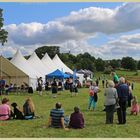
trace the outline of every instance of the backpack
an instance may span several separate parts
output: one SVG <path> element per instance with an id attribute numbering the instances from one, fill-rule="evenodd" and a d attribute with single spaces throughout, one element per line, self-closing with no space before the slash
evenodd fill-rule
<path id="1" fill-rule="evenodd" d="M 91 89 L 90 88 L 89 94 L 90 96 L 94 96 L 94 91 Z"/>

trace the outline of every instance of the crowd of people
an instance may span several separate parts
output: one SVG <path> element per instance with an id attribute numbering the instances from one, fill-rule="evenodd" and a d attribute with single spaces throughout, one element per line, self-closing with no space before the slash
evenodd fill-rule
<path id="1" fill-rule="evenodd" d="M 64 128 L 62 129 L 68 130 L 68 126 L 70 128 L 76 128 L 74 129 L 80 128 L 84 128 L 84 119 L 83 115 L 80 111 L 80 108 L 76 106 L 75 108 L 74 106 L 74 111 L 70 116 L 64 116 L 64 110 L 60 107 L 62 107 L 62 105 L 59 101 L 57 104 L 56 102 L 55 108 L 50 111 L 50 115 L 48 123 L 46 126 L 49 127 L 60 128 Z M 31 98 L 29 97 L 28 97 L 23 105 L 22 109 L 20 108 L 19 107 L 15 102 L 10 105 L 9 99 L 7 98 L 3 98 L 2 100 L 2 104 L 0 106 L 0 120 L 3 121 L 15 119 L 18 120 L 29 120 L 37 118 L 41 118 L 40 117 L 35 115 L 35 106 Z"/>
<path id="2" fill-rule="evenodd" d="M 41 96 L 43 95 L 43 91 L 45 88 L 46 92 L 50 90 L 52 91 L 52 97 L 55 98 L 56 96 L 58 91 L 61 91 L 65 89 L 66 90 L 70 90 L 71 96 L 77 95 L 78 93 L 78 88 L 81 84 L 78 79 L 73 80 L 73 78 L 61 79 L 57 79 L 53 78 L 53 81 L 51 78 L 50 80 L 46 79 L 45 83 L 42 78 L 43 77 L 39 77 L 37 80 L 37 86 L 36 90 L 37 90 L 39 95 Z M 19 86 L 20 85 L 9 83 L 11 84 L 7 84 L 5 79 L 2 77 L 0 80 L 0 95 L 8 95 L 12 92 L 17 93 L 25 93 L 23 92 L 33 93 L 33 88 L 28 86 L 28 84 L 24 82 Z"/>
<path id="3" fill-rule="evenodd" d="M 130 109 L 130 114 L 133 115 L 133 114 L 138 115 L 139 111 L 139 106 L 138 102 L 137 97 L 132 94 L 132 88 L 130 84 L 130 82 L 126 81 L 124 77 L 119 78 L 115 72 L 112 72 L 111 75 L 112 76 L 112 80 L 108 80 L 106 88 L 104 90 L 104 103 L 106 115 L 105 123 L 108 124 L 113 124 L 114 118 L 114 112 L 117 112 L 118 119 L 118 123 L 119 125 L 126 124 L 127 121 L 126 116 L 126 111 L 128 107 L 132 107 Z M 59 102 L 57 102 L 54 109 L 50 110 L 50 114 L 48 122 L 46 126 L 46 127 L 63 128 L 64 130 L 68 130 L 70 128 L 83 128 L 85 127 L 85 123 L 83 114 L 78 106 L 74 106 L 74 112 L 69 116 L 64 116 L 64 111 L 62 108 L 62 104 Z M 27 98 L 21 110 L 16 103 L 9 104 L 9 100 L 8 98 L 4 98 L 2 99 L 2 103 L 0 106 L 0 120 L 19 119 L 23 120 L 33 119 L 37 117 L 35 114 L 35 106 L 31 98 Z M 98 93 L 101 92 L 101 91 L 98 85 L 99 81 L 95 80 L 97 81 L 91 82 L 89 89 L 89 97 L 88 105 L 87 109 L 89 110 L 92 108 L 93 111 L 95 111 L 97 107 L 96 104 L 98 100 Z M 71 79 L 67 79 L 69 80 L 65 82 L 69 85 L 67 85 L 67 89 L 69 89 L 71 93 L 71 96 L 73 96 L 73 91 L 76 95 L 78 91 L 77 87 L 77 83 Z M 52 93 L 53 97 L 57 97 L 56 96 L 58 85 L 55 78 L 52 82 L 51 84 L 52 88 Z M 41 77 L 38 80 L 38 89 L 39 95 L 42 95 L 42 89 L 43 81 Z M 104 89 L 104 82 L 102 82 L 103 86 Z M 134 89 L 134 84 L 133 87 Z"/>
<path id="4" fill-rule="evenodd" d="M 30 89 L 30 88 L 28 84 L 24 82 L 20 85 L 20 86 L 14 83 L 15 84 L 11 83 L 7 84 L 5 79 L 2 77 L 0 80 L 0 95 L 9 95 L 10 92 L 19 93 L 23 92 L 24 94 L 24 92 L 33 93 L 33 88 L 32 91 L 28 89 Z"/>
<path id="5" fill-rule="evenodd" d="M 80 84 L 79 80 L 77 79 L 73 80 L 73 78 L 68 78 L 64 81 L 60 80 L 61 79 L 57 80 L 54 78 L 53 79 L 50 83 L 48 80 L 46 80 L 45 87 L 46 90 L 50 90 L 51 88 L 52 93 L 52 97 L 55 98 L 57 97 L 57 92 L 61 90 L 62 91 L 63 89 L 68 90 L 70 91 L 71 95 L 72 96 L 70 97 L 75 96 L 78 94 L 78 88 Z M 43 81 L 41 76 L 38 80 L 38 87 L 37 89 L 39 93 L 39 95 L 42 95 L 43 85 Z"/>
<path id="6" fill-rule="evenodd" d="M 112 124 L 113 122 L 114 111 L 116 110 L 117 112 L 118 120 L 118 124 L 126 124 L 126 111 L 128 107 L 131 107 L 131 114 L 135 114 L 137 115 L 139 111 L 139 107 L 137 99 L 137 97 L 132 95 L 132 90 L 129 82 L 124 79 L 126 78 L 122 77 L 118 78 L 117 74 L 114 72 L 112 72 L 113 79 L 109 81 L 108 82 L 108 88 L 106 88 L 104 93 L 105 99 L 105 103 L 106 119 L 106 123 L 108 124 Z M 132 106 L 131 104 L 132 101 Z"/>

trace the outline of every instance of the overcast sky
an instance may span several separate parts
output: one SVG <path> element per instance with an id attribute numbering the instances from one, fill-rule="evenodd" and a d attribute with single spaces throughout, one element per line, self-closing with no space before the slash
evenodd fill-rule
<path id="1" fill-rule="evenodd" d="M 12 56 L 15 52 L 18 47 L 24 55 L 30 54 L 37 48 L 44 45 L 57 45 L 61 46 L 61 52 L 67 52 L 69 51 L 73 54 L 88 52 L 97 58 L 100 57 L 106 59 L 121 58 L 125 56 L 131 56 L 136 59 L 140 59 L 140 3 L 99 3 L 95 2 L 89 3 L 74 3 L 69 3 L 0 3 L 0 8 L 4 9 L 3 13 L 4 21 L 4 28 L 9 32 L 8 41 L 6 45 L 0 49 L 2 54 L 7 57 Z"/>

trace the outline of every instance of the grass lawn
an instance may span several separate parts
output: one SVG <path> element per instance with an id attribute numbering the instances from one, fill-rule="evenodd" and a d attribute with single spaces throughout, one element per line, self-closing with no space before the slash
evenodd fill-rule
<path id="1" fill-rule="evenodd" d="M 87 111 L 88 91 L 88 89 L 84 88 L 79 89 L 79 95 L 75 97 L 70 97 L 70 95 L 69 91 L 58 92 L 61 94 L 56 98 L 51 98 L 51 92 L 47 92 L 49 93 L 47 95 L 45 91 L 43 96 L 40 96 L 35 93 L 33 95 L 29 95 L 25 93 L 21 95 L 16 95 L 12 94 L 8 96 L 11 102 L 17 102 L 19 106 L 23 107 L 22 106 L 27 96 L 31 96 L 35 104 L 36 110 L 36 115 L 41 116 L 43 116 L 43 118 L 31 120 L 19 120 L 1 121 L 0 124 L 0 137 L 6 137 L 4 138 L 11 137 L 31 137 L 62 138 L 73 138 L 77 137 L 82 138 L 105 138 L 112 137 L 110 138 L 129 137 L 140 137 L 140 114 L 137 116 L 133 116 L 129 115 L 130 113 L 129 108 L 127 111 L 127 124 L 125 125 L 117 125 L 117 117 L 115 112 L 114 123 L 113 125 L 106 125 L 105 122 L 105 112 L 102 111 L 104 107 L 103 105 L 104 103 L 104 98 L 103 94 L 104 89 L 102 89 L 101 85 L 101 81 L 100 84 L 101 91 L 99 94 L 99 99 L 97 105 L 97 109 L 95 112 L 91 111 Z M 47 128 L 47 129 L 41 127 L 46 124 L 48 120 L 50 110 L 54 107 L 55 103 L 59 101 L 60 102 L 61 102 L 65 111 L 65 115 L 70 115 L 73 111 L 73 107 L 77 105 L 80 106 L 82 112 L 83 112 L 85 119 L 85 128 L 80 130 L 78 130 L 70 129 L 69 131 L 65 131 L 62 129 Z M 134 88 L 133 94 L 137 95 L 140 102 L 140 89 L 139 84 L 135 84 L 135 90 Z"/>

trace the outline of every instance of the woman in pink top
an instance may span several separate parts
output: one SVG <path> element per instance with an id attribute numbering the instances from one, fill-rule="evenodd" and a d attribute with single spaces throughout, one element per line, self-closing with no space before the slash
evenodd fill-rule
<path id="1" fill-rule="evenodd" d="M 8 104 L 9 100 L 10 99 L 4 98 L 2 100 L 2 104 L 0 106 L 0 120 L 8 120 L 10 117 L 11 112 L 10 107 Z"/>

